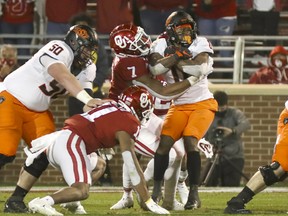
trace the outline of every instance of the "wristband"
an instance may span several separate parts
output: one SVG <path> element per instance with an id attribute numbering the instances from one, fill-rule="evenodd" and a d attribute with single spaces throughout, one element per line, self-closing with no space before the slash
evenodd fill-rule
<path id="1" fill-rule="evenodd" d="M 76 96 L 77 99 L 82 102 L 86 105 L 91 99 L 93 99 L 85 90 L 81 90 Z"/>

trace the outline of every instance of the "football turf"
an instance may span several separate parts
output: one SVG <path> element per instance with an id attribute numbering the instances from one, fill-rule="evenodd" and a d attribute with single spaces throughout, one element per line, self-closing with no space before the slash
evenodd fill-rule
<path id="1" fill-rule="evenodd" d="M 136 195 L 134 195 L 134 207 L 129 209 L 119 210 L 110 210 L 109 208 L 121 198 L 122 193 L 118 192 L 91 192 L 89 198 L 86 200 L 82 201 L 82 204 L 89 215 L 127 215 L 132 216 L 149 215 L 153 215 L 153 213 L 141 210 L 136 200 Z M 288 196 L 287 192 L 262 192 L 254 197 L 254 199 L 247 205 L 247 209 L 250 209 L 253 213 L 253 215 L 265 215 L 269 216 L 278 215 L 287 215 L 288 208 L 287 201 Z M 223 212 L 227 202 L 231 197 L 236 195 L 236 192 L 200 192 L 200 196 L 202 203 L 202 207 L 196 210 L 178 211 L 170 211 L 171 215 L 203 215 L 207 216 L 224 215 Z M 3 209 L 6 199 L 10 196 L 10 192 L 2 192 L 0 194 L 0 215 L 12 216 L 17 215 L 27 216 L 32 214 L 17 214 L 11 213 L 7 214 L 3 213 Z M 32 199 L 36 197 L 43 197 L 51 192 L 39 192 L 31 191 L 24 200 L 26 204 Z M 58 205 L 53 206 L 65 215 L 74 215 L 62 209 Z M 34 214 L 35 216 L 41 214 Z"/>

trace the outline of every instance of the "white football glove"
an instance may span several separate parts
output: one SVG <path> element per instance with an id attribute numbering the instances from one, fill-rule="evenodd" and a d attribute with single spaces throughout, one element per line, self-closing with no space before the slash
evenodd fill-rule
<path id="1" fill-rule="evenodd" d="M 151 199 L 153 198 L 149 198 L 145 203 L 148 209 L 152 212 L 156 214 L 169 214 L 171 213 L 167 210 L 163 208 L 157 204 Z"/>
<path id="2" fill-rule="evenodd" d="M 203 139 L 200 139 L 197 145 L 198 149 L 199 149 L 205 154 L 206 158 L 212 158 L 213 156 L 213 145 L 209 143 L 206 139 L 205 141 L 205 138 L 201 138 Z"/>

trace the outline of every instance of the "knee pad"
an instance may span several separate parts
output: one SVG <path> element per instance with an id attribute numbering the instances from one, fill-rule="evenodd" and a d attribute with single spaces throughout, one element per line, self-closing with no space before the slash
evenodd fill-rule
<path id="1" fill-rule="evenodd" d="M 33 176 L 37 178 L 39 178 L 43 172 L 44 171 L 45 171 L 49 164 L 49 162 L 45 153 L 43 152 L 36 158 L 30 166 L 26 166 L 24 162 L 24 170 Z"/>
<path id="2" fill-rule="evenodd" d="M 1 154 L 0 155 L 0 170 L 5 164 L 10 163 L 15 159 L 15 155 L 13 156 L 8 156 Z"/>
<path id="3" fill-rule="evenodd" d="M 284 180 L 285 177 L 286 179 L 286 175 L 285 174 L 280 176 L 276 176 L 276 173 L 275 175 L 274 170 L 277 170 L 280 166 L 279 162 L 275 161 L 269 165 L 263 166 L 259 168 L 259 170 L 261 174 L 266 185 L 268 186 L 272 185 L 277 182 Z"/>

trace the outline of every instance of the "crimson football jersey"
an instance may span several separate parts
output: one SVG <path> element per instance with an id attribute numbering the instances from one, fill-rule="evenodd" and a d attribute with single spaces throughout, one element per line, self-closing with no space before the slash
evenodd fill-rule
<path id="1" fill-rule="evenodd" d="M 113 99 L 117 101 L 118 99 L 118 95 L 120 95 L 121 94 L 123 90 L 132 85 L 132 80 L 133 80 L 146 74 L 149 74 L 148 63 L 146 58 L 140 57 L 128 57 L 123 58 L 115 57 L 113 61 L 112 68 L 112 74 L 111 87 L 109 91 L 109 98 Z"/>
<path id="2" fill-rule="evenodd" d="M 135 140 L 138 135 L 140 128 L 140 123 L 132 113 L 122 107 L 120 107 L 114 102 L 109 102 L 101 106 L 93 109 L 88 112 L 81 114 L 75 115 L 71 117 L 65 121 L 64 129 L 68 129 L 74 132 L 80 136 L 84 140 L 86 147 L 87 155 L 94 151 L 100 148 L 111 148 L 118 144 L 115 137 L 116 132 L 120 131 L 124 131 L 130 134 L 131 138 Z"/>

